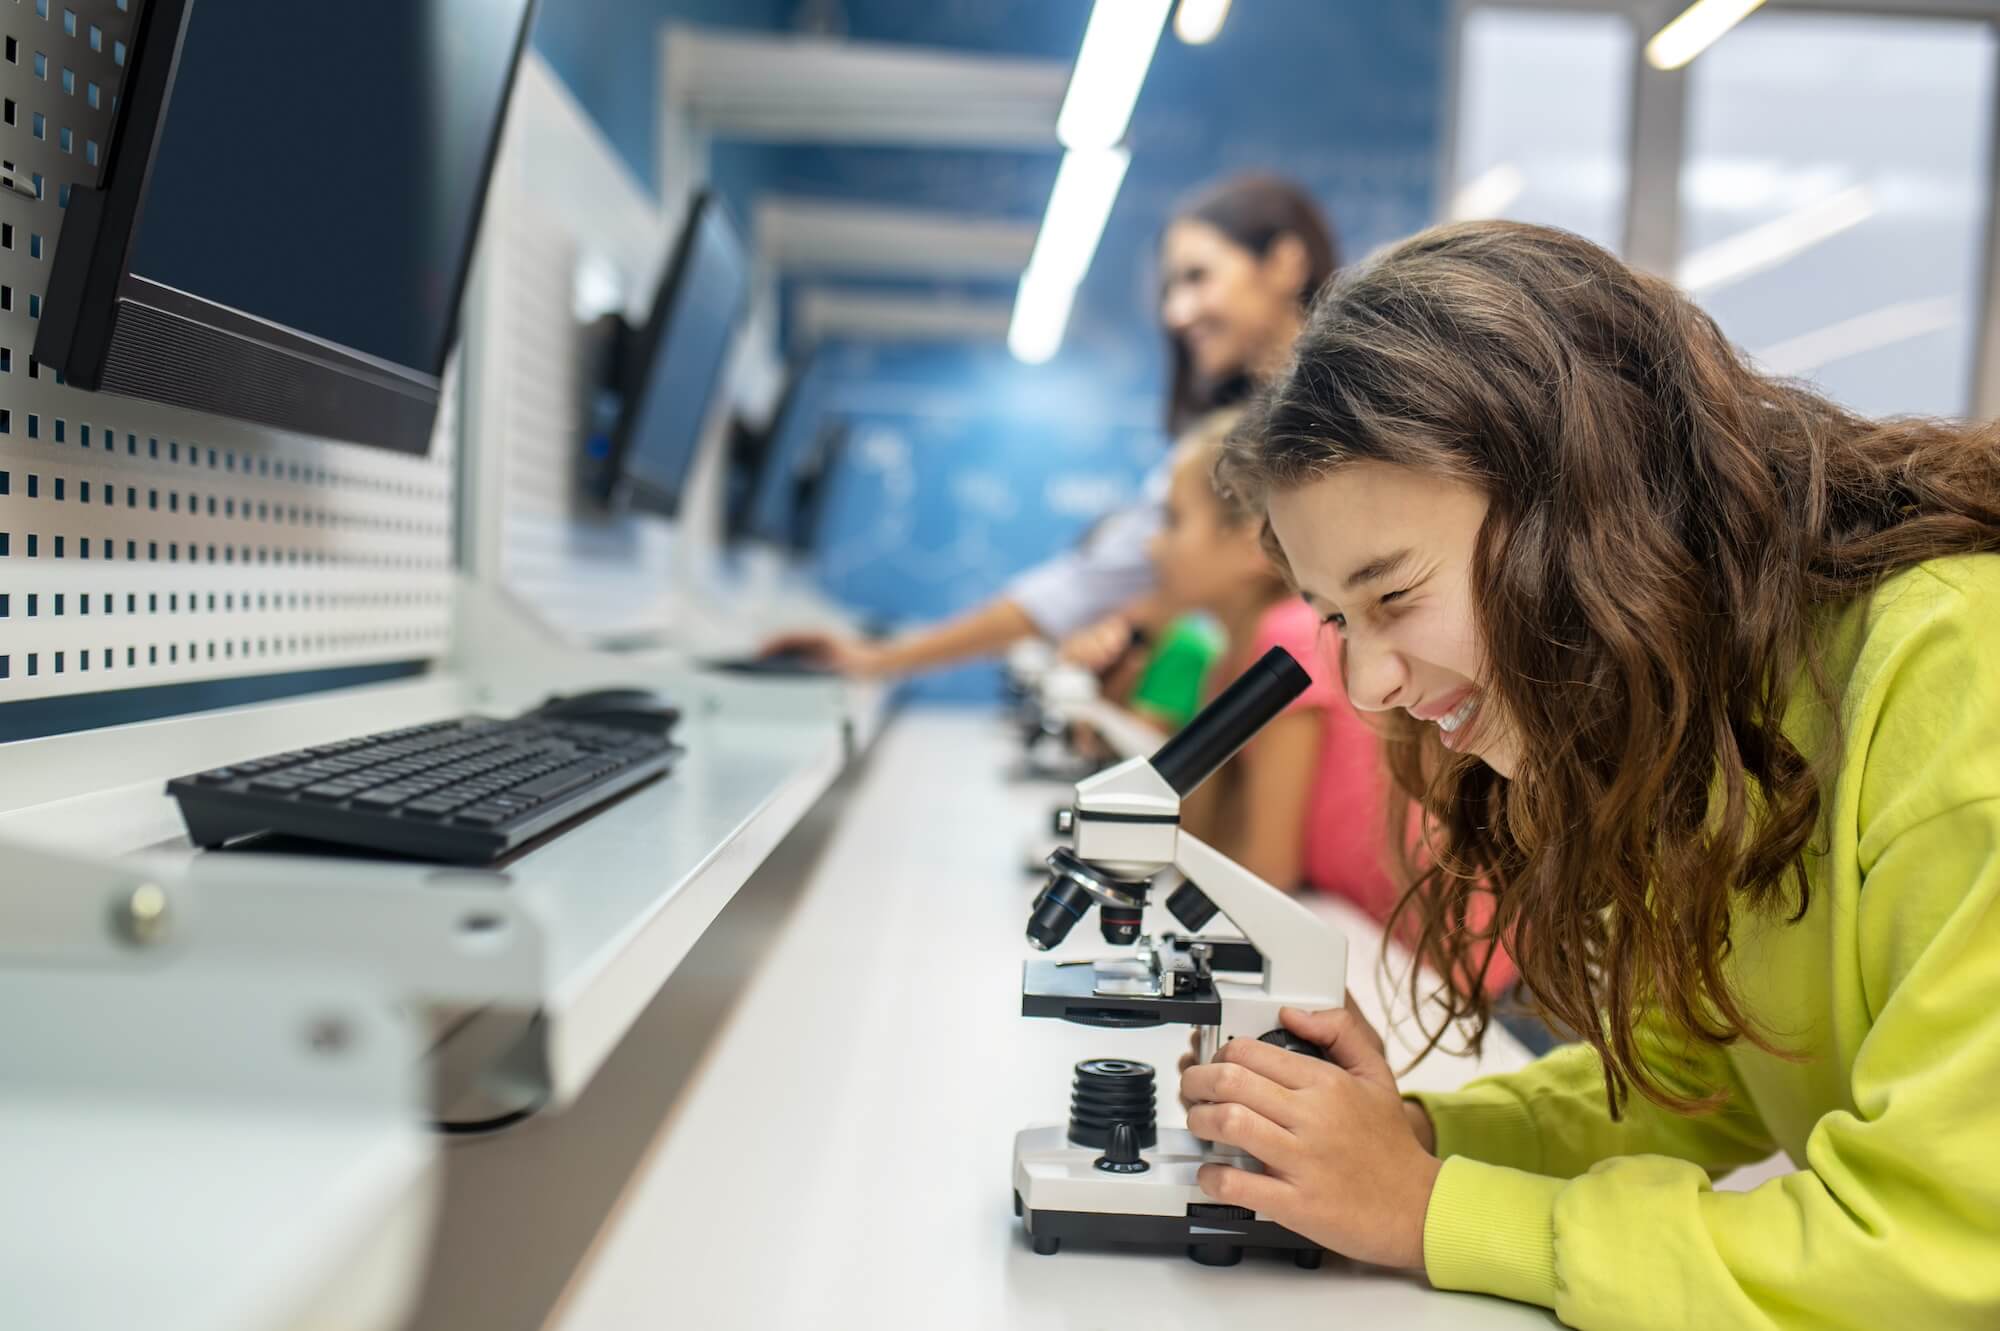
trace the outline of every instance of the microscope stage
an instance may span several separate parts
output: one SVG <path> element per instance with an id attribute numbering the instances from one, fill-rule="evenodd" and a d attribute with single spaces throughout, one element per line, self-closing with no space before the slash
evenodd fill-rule
<path id="1" fill-rule="evenodd" d="M 1161 996 L 1156 985 L 1145 982 L 1143 966 L 1123 959 L 1066 961 L 1032 960 L 1024 963 L 1022 986 L 1022 1016 L 1053 1017 L 1079 1024 L 1107 1027 L 1148 1027 L 1171 1023 L 1195 1026 L 1216 1025 L 1222 1021 L 1222 1005 L 1213 985 L 1204 983 L 1172 997 Z"/>

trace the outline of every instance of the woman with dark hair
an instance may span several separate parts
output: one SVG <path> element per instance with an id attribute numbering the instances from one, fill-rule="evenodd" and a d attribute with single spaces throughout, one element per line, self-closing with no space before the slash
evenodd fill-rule
<path id="1" fill-rule="evenodd" d="M 1176 439 L 1208 413 L 1246 400 L 1256 384 L 1280 369 L 1303 322 L 1303 311 L 1340 265 L 1336 240 L 1311 198 L 1291 182 L 1272 175 L 1244 175 L 1205 190 L 1180 208 L 1161 240 L 1161 321 L 1168 336 L 1169 390 L 1166 428 Z"/>
<path id="2" fill-rule="evenodd" d="M 1995 1327 L 2000 1309 L 2000 596 L 2000 429 L 1854 416 L 1806 388 L 1760 374 L 1681 293 L 1567 232 L 1485 221 L 1421 233 L 1335 282 L 1222 468 L 1256 499 L 1294 584 L 1343 639 L 1352 702 L 1398 721 L 1398 781 L 1430 814 L 1430 867 L 1405 898 L 1430 974 L 1452 975 L 1502 936 L 1540 1008 L 1579 1039 L 1530 1067 L 1449 1093 L 1400 1096 L 1379 1039 L 1350 1008 L 1284 1017 L 1327 1061 L 1241 1040 L 1183 1077 L 1193 1131 L 1251 1152 L 1268 1172 L 1205 1168 L 1202 1188 L 1367 1261 L 1424 1268 L 1433 1284 L 1544 1304 L 1573 1327 Z M 1783 1149 L 1797 1170 L 1746 1192 L 1713 1192 L 1710 1178 Z M 1486 993 L 1439 986 L 1430 999 L 1483 1034 Z"/>
<path id="3" fill-rule="evenodd" d="M 1252 385 L 1277 371 L 1303 323 L 1306 304 L 1331 275 L 1338 260 L 1333 232 L 1310 197 L 1297 185 L 1270 175 L 1246 175 L 1220 183 L 1179 210 L 1161 240 L 1161 316 L 1170 344 L 1169 436 L 1177 435 L 1209 410 L 1243 400 Z M 820 633 L 790 633 L 771 642 L 765 650 L 799 652 L 845 673 L 886 676 L 933 668 L 991 654 L 1033 635 L 1062 640 L 1094 624 L 1093 639 L 1114 641 L 1111 656 L 1123 651 L 1132 629 L 1128 618 L 1104 619 L 1149 596 L 1154 578 L 1145 550 L 1159 524 L 1166 479 L 1164 467 L 1149 478 L 1141 502 L 1104 518 L 1081 545 L 1022 574 L 997 598 L 952 620 L 879 643 Z"/>

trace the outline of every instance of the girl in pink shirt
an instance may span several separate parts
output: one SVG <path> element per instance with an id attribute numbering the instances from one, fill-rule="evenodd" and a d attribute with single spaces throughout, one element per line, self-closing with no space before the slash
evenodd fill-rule
<path id="1" fill-rule="evenodd" d="M 1218 773 L 1183 802 L 1182 825 L 1272 884 L 1290 892 L 1304 886 L 1343 897 L 1381 923 L 1390 919 L 1405 880 L 1389 842 L 1388 780 L 1378 735 L 1350 706 L 1334 652 L 1337 641 L 1293 592 L 1264 552 L 1260 520 L 1213 481 L 1214 465 L 1238 414 L 1230 411 L 1203 420 L 1184 436 L 1175 453 L 1162 526 L 1149 549 L 1163 596 L 1180 609 L 1206 611 L 1221 623 L 1230 645 L 1209 675 L 1204 695 L 1212 697 L 1273 646 L 1283 646 L 1313 678 L 1311 686 Z M 1495 993 L 1511 982 L 1515 971 L 1504 956 L 1494 957 L 1486 987 Z"/>

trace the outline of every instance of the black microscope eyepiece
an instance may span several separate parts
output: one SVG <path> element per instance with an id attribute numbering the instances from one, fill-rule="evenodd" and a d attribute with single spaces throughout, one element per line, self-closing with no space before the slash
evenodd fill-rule
<path id="1" fill-rule="evenodd" d="M 1310 676 L 1283 647 L 1273 647 L 1211 702 L 1151 757 L 1151 765 L 1179 796 L 1187 796 L 1311 685 Z"/>

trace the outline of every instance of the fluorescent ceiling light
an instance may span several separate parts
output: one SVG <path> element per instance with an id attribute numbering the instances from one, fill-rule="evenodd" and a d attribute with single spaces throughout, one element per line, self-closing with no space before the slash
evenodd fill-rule
<path id="1" fill-rule="evenodd" d="M 1230 0 L 1181 0 L 1175 12 L 1174 29 L 1180 40 L 1189 45 L 1202 45 L 1212 41 L 1219 33 L 1230 10 Z"/>
<path id="2" fill-rule="evenodd" d="M 1124 149 L 1115 148 L 1092 151 L 1070 151 L 1064 155 L 1027 268 L 1045 276 L 1074 285 L 1082 280 L 1091 263 L 1131 158 Z"/>
<path id="3" fill-rule="evenodd" d="M 1779 375 L 1801 375 L 1841 359 L 1956 326 L 1960 317 L 1958 300 L 1949 296 L 1894 304 L 1802 334 L 1753 353 L 1754 358 L 1768 372 Z"/>
<path id="4" fill-rule="evenodd" d="M 1009 332 L 1009 347 L 1019 359 L 1033 364 L 1048 360 L 1059 349 L 1076 289 L 1088 271 L 1131 158 L 1123 148 L 1065 153 L 1031 257 L 1019 288 Z"/>
<path id="5" fill-rule="evenodd" d="M 1093 8 L 1057 121 L 1057 137 L 1068 149 L 1103 149 L 1122 142 L 1172 0 L 1099 0 Z"/>
<path id="6" fill-rule="evenodd" d="M 1872 195 L 1866 186 L 1854 186 L 1786 215 L 1730 236 L 1685 257 L 1675 275 L 1680 285 L 1691 293 L 1705 293 L 1774 267 L 1870 218 L 1877 209 Z"/>
<path id="7" fill-rule="evenodd" d="M 1052 358 L 1060 347 L 1077 290 L 1076 284 L 1060 282 L 1031 268 L 1024 274 L 1019 287 L 1007 337 L 1009 350 L 1018 360 L 1030 364 L 1041 364 Z"/>
<path id="8" fill-rule="evenodd" d="M 1454 220 L 1467 220 L 1498 217 L 1518 198 L 1525 188 L 1526 180 L 1520 168 L 1510 163 L 1500 163 L 1463 186 L 1454 194 L 1450 207 L 1450 217 Z"/>
<path id="9" fill-rule="evenodd" d="M 1698 0 L 1659 31 L 1648 43 L 1645 49 L 1646 60 L 1654 67 L 1663 71 L 1684 67 L 1743 19 L 1763 4 L 1765 0 Z"/>

